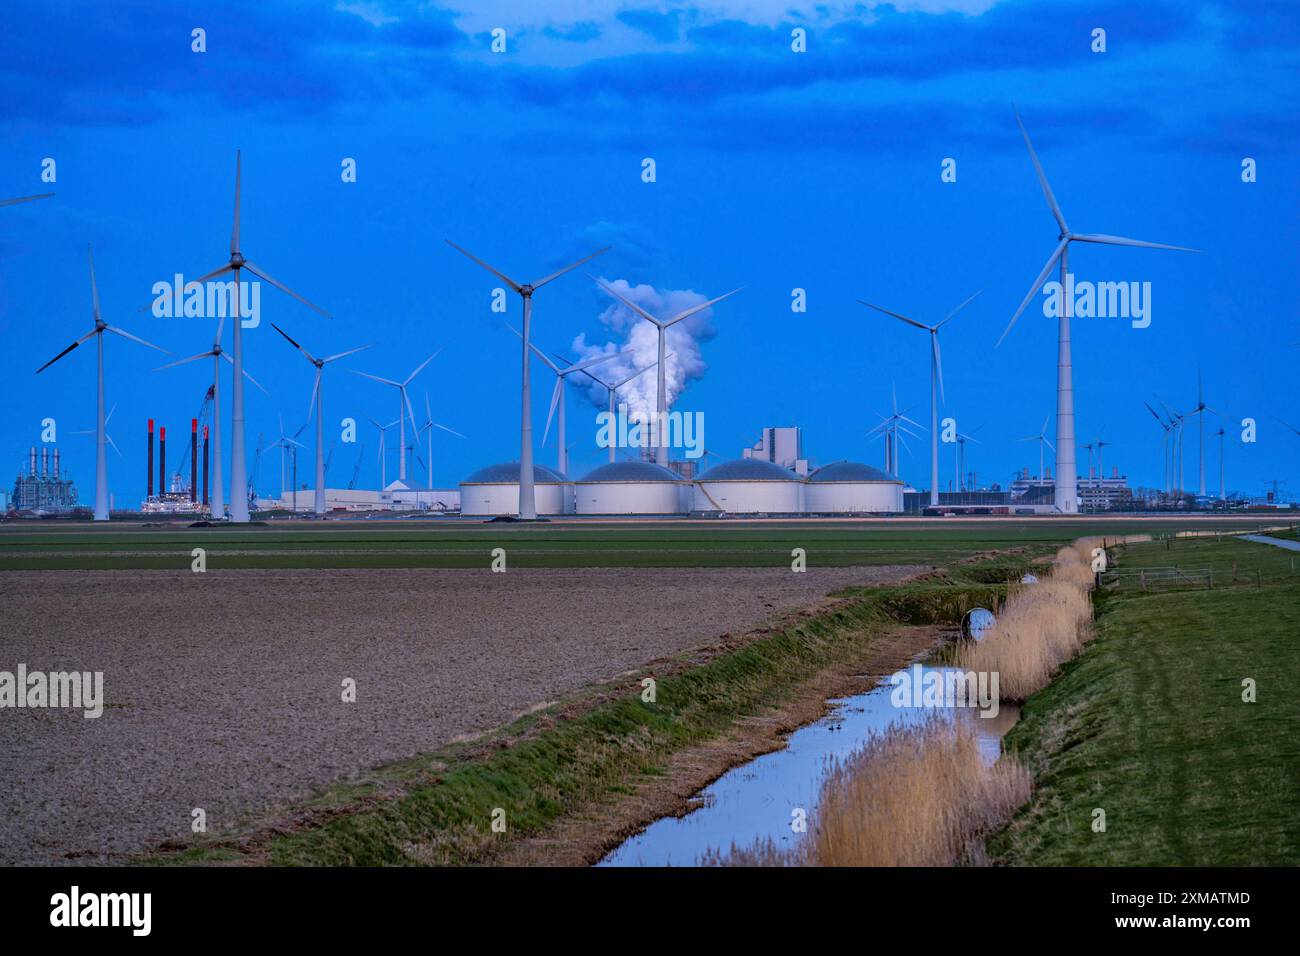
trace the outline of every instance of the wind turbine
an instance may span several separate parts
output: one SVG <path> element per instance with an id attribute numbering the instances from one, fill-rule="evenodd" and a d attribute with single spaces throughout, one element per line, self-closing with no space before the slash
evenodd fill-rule
<path id="1" fill-rule="evenodd" d="M 301 433 L 302 429 L 290 436 L 285 435 L 282 414 L 279 418 L 280 437 L 262 450 L 267 451 L 278 446 L 280 450 L 281 464 L 281 475 L 280 492 L 282 498 L 284 486 L 286 482 L 285 457 L 286 452 L 296 457 L 296 449 L 306 447 L 297 440 L 297 435 Z M 293 497 L 293 504 L 290 510 L 296 514 L 296 495 L 297 487 L 296 478 L 292 481 Z"/>
<path id="2" fill-rule="evenodd" d="M 458 437 L 464 438 L 465 436 L 451 428 L 432 420 L 431 407 L 427 390 L 425 395 L 426 413 L 426 420 L 419 430 L 428 432 L 429 452 L 428 451 L 427 474 L 428 491 L 432 489 L 433 428 L 440 429 Z"/>
<path id="3" fill-rule="evenodd" d="M 943 393 L 941 355 L 938 338 L 938 331 L 963 308 L 980 294 L 980 290 L 970 296 L 949 313 L 942 321 L 933 327 L 862 300 L 858 300 L 860 304 L 898 319 L 929 333 L 931 348 L 931 432 L 932 440 L 930 498 L 931 507 L 939 504 L 938 477 L 938 405 Z"/>
<path id="4" fill-rule="evenodd" d="M 1190 414 L 1182 414 L 1176 413 L 1162 400 L 1158 399 L 1170 420 L 1173 427 L 1173 457 L 1171 461 L 1172 477 L 1175 491 L 1181 494 L 1185 491 L 1184 471 L 1183 464 L 1183 431 L 1185 423 Z"/>
<path id="5" fill-rule="evenodd" d="M 1112 442 L 1106 442 L 1100 438 L 1095 439 L 1095 444 L 1097 451 L 1098 459 L 1097 479 L 1100 483 L 1105 480 L 1104 471 L 1104 447 L 1113 444 Z"/>
<path id="6" fill-rule="evenodd" d="M 1055 506 L 1062 513 L 1077 513 L 1078 506 L 1070 327 L 1070 302 L 1066 293 L 1068 273 L 1068 255 L 1070 243 L 1075 241 L 1102 244 L 1194 252 L 1199 250 L 1103 234 L 1080 234 L 1071 232 L 1056 200 L 1017 110 L 1016 120 L 1026 144 L 1043 193 L 1059 228 L 1058 244 L 999 339 L 998 346 L 1004 340 L 1059 260 L 1062 291 L 1058 320 L 1057 433 L 1055 489 Z"/>
<path id="7" fill-rule="evenodd" d="M 625 349 L 615 353 L 604 354 L 574 363 L 567 364 L 563 367 L 530 342 L 530 349 L 556 374 L 556 382 L 553 390 L 542 444 L 545 445 L 549 432 L 550 425 L 558 406 L 559 414 L 557 431 L 558 435 L 557 469 L 562 477 L 568 474 L 568 461 L 566 439 L 566 405 L 564 393 L 565 379 L 571 374 L 626 354 L 631 350 Z M 507 327 L 522 339 L 522 334 L 507 323 Z"/>
<path id="8" fill-rule="evenodd" d="M 321 385 L 323 368 L 327 364 L 371 347 L 367 345 L 355 348 L 323 358 L 318 359 L 276 325 L 271 323 L 272 327 L 287 341 L 310 361 L 316 370 L 311 399 L 309 403 L 309 422 L 313 412 L 316 416 L 316 445 L 315 468 L 314 513 L 319 516 L 326 514 L 325 493 L 325 476 L 323 430 L 323 391 Z"/>
<path id="9" fill-rule="evenodd" d="M 1094 444 L 1088 443 L 1080 446 L 1088 451 L 1088 468 L 1087 479 L 1090 484 L 1093 477 L 1093 464 L 1092 466 Z"/>
<path id="10" fill-rule="evenodd" d="M 1162 445 L 1162 464 L 1164 468 L 1164 490 L 1167 495 L 1171 492 L 1171 458 L 1172 450 L 1170 446 L 1171 434 L 1175 425 L 1171 422 L 1166 422 L 1148 403 L 1144 402 L 1145 406 L 1161 426 L 1163 434 Z"/>
<path id="11" fill-rule="evenodd" d="M 240 273 L 245 269 L 328 318 L 330 314 L 270 276 L 262 267 L 246 259 L 240 249 L 241 152 L 237 151 L 234 215 L 230 247 L 230 258 L 227 263 L 198 279 L 185 283 L 187 290 L 228 273 L 233 275 L 232 311 L 235 321 L 233 325 L 233 356 L 234 376 L 232 394 L 232 483 L 230 507 L 230 520 L 235 523 L 246 523 L 249 519 L 247 483 L 243 381 L 243 353 L 240 314 Z"/>
<path id="12" fill-rule="evenodd" d="M 875 435 L 884 436 L 886 443 L 886 471 L 897 478 L 899 471 L 899 455 L 898 448 L 901 442 L 906 448 L 899 431 L 915 438 L 920 437 L 900 423 L 906 422 L 920 428 L 924 428 L 898 409 L 895 390 L 891 396 L 892 415 L 888 416 L 876 415 L 882 420 L 868 432 L 868 437 Z"/>
<path id="13" fill-rule="evenodd" d="M 113 406 L 109 411 L 105 419 L 105 438 L 108 445 L 110 445 L 120 458 L 122 457 L 120 450 L 107 430 L 107 426 L 112 417 L 117 407 L 117 402 Z M 81 435 L 90 435 L 98 433 L 96 429 L 75 430 L 74 434 Z"/>
<path id="14" fill-rule="evenodd" d="M 658 363 L 654 362 L 649 365 L 637 370 L 618 382 L 608 382 L 598 377 L 585 369 L 581 370 L 584 375 L 606 388 L 608 396 L 608 409 L 610 424 L 609 460 L 612 464 L 616 459 L 616 443 L 613 437 L 616 398 L 618 390 L 645 372 L 655 367 Z M 669 353 L 668 357 L 672 357 L 676 353 Z"/>
<path id="15" fill-rule="evenodd" d="M 1044 477 L 1044 454 L 1043 449 L 1045 445 L 1055 451 L 1055 449 L 1051 442 L 1046 438 L 1046 431 L 1051 417 L 1045 417 L 1044 422 L 1038 434 L 1019 439 L 1019 441 L 1029 441 L 1031 440 L 1039 442 L 1040 460 L 1040 468 L 1037 478 L 1042 481 Z"/>
<path id="16" fill-rule="evenodd" d="M 959 432 L 956 436 L 955 443 L 955 462 L 957 473 L 957 485 L 955 490 L 960 492 L 965 490 L 964 485 L 965 443 L 969 441 L 978 444 L 978 440 L 968 435 Z"/>
<path id="17" fill-rule="evenodd" d="M 224 491 L 222 473 L 222 462 L 220 383 L 220 363 L 223 358 L 230 364 L 234 364 L 229 354 L 223 351 L 222 338 L 225 317 L 222 315 L 210 350 L 158 367 L 155 372 L 209 357 L 213 358 L 213 386 L 212 454 L 213 460 L 210 516 L 217 518 L 224 516 Z M 265 394 L 270 394 L 244 369 L 243 376 Z"/>
<path id="18" fill-rule="evenodd" d="M 406 478 L 406 451 L 405 426 L 406 418 L 403 413 L 407 413 L 414 430 L 418 433 L 418 427 L 406 388 L 422 370 L 439 354 L 442 349 L 438 349 L 412 371 L 404 381 L 400 382 L 353 370 L 354 374 L 397 388 L 399 393 L 399 418 L 396 423 L 399 427 L 399 480 L 405 482 Z"/>
<path id="19" fill-rule="evenodd" d="M 657 331 L 657 391 L 655 432 L 658 436 L 656 452 L 656 463 L 666 467 L 668 460 L 668 449 L 665 439 L 667 405 L 666 382 L 666 334 L 668 328 L 698 313 L 739 292 L 741 287 L 723 295 L 686 309 L 667 319 L 658 319 L 601 280 L 592 276 L 593 280 L 607 293 L 617 299 L 630 310 L 656 327 Z"/>
<path id="20" fill-rule="evenodd" d="M 608 250 L 607 246 L 532 283 L 519 283 L 449 240 L 445 240 L 448 245 L 508 284 L 523 299 L 521 395 L 521 442 L 520 465 L 519 520 L 536 520 L 535 477 L 533 462 L 530 381 L 531 307 L 532 297 L 536 290 L 573 269 Z"/>
<path id="21" fill-rule="evenodd" d="M 1216 434 L 1219 438 L 1220 450 L 1220 492 L 1219 496 L 1220 500 L 1226 500 L 1224 457 L 1224 443 L 1225 429 L 1221 426 Z"/>
<path id="22" fill-rule="evenodd" d="M 1198 383 L 1197 390 L 1197 406 L 1189 412 L 1186 417 L 1197 416 L 1198 422 L 1199 482 L 1198 488 L 1200 497 L 1206 497 L 1204 412 L 1209 411 L 1217 415 L 1221 414 L 1203 402 L 1203 398 L 1201 369 L 1198 363 L 1197 372 Z"/>
<path id="23" fill-rule="evenodd" d="M 107 485 L 106 432 L 104 368 L 104 349 L 103 332 L 108 331 L 166 354 L 171 354 L 164 349 L 108 324 L 102 319 L 93 262 L 93 252 L 88 244 L 88 256 L 92 295 L 94 328 L 74 342 L 37 370 L 38 374 L 91 338 L 96 337 L 97 351 L 96 476 L 94 521 L 109 521 L 109 497 Z"/>
<path id="24" fill-rule="evenodd" d="M 44 193 L 29 196 L 0 200 L 0 207 L 14 205 L 50 197 L 54 196 L 54 193 Z"/>
<path id="25" fill-rule="evenodd" d="M 385 437 L 387 431 L 398 424 L 400 420 L 384 425 L 372 418 L 368 420 L 379 430 L 379 439 L 378 458 L 381 468 L 381 476 L 380 491 L 386 486 L 386 468 Z"/>

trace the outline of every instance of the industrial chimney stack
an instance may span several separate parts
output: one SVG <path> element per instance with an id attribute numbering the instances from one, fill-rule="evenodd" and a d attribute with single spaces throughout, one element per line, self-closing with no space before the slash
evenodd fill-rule
<path id="1" fill-rule="evenodd" d="M 153 474 L 154 452 L 154 421 L 151 417 L 148 421 L 148 443 L 147 466 L 147 498 L 153 498 Z"/>
<path id="2" fill-rule="evenodd" d="M 209 505 L 209 446 L 208 425 L 205 424 L 203 430 L 203 467 L 202 478 L 203 484 L 202 499 L 202 503 L 205 507 Z"/>
<path id="3" fill-rule="evenodd" d="M 166 429 L 160 425 L 159 430 L 159 496 L 165 494 L 167 489 L 166 482 L 165 443 Z"/>
<path id="4" fill-rule="evenodd" d="M 197 419 L 192 417 L 191 432 L 191 472 L 190 499 L 192 504 L 196 501 L 197 489 L 197 456 L 198 452 L 197 433 Z"/>
<path id="5" fill-rule="evenodd" d="M 41 460 L 40 477 L 44 478 L 48 477 L 48 465 L 49 461 L 48 448 L 42 446 L 41 453 Z"/>
<path id="6" fill-rule="evenodd" d="M 30 458 L 29 467 L 30 477 L 35 478 L 37 475 L 37 455 L 35 446 L 31 446 L 30 451 Z"/>
<path id="7" fill-rule="evenodd" d="M 56 447 L 53 452 L 53 476 L 56 480 L 61 477 L 60 460 L 60 450 Z"/>

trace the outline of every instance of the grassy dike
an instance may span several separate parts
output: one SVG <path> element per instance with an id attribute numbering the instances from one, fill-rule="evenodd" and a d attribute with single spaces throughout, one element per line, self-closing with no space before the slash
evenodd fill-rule
<path id="1" fill-rule="evenodd" d="M 832 605 L 810 616 L 792 616 L 784 625 L 700 664 L 685 659 L 644 671 L 657 677 L 656 703 L 641 702 L 641 672 L 527 716 L 484 738 L 379 768 L 358 781 L 333 786 L 311 803 L 248 826 L 240 832 L 164 849 L 139 862 L 166 864 L 241 862 L 278 865 L 357 865 L 488 864 L 502 859 L 512 847 L 577 814 L 586 814 L 632 793 L 639 779 L 664 774 L 671 758 L 733 730 L 738 719 L 768 713 L 827 669 L 851 673 L 871 659 L 875 643 L 902 624 L 954 624 L 970 606 L 994 606 L 1030 559 L 1026 556 L 957 567 L 904 585 L 843 590 Z M 506 833 L 491 832 L 492 813 L 498 807 L 506 811 Z"/>
<path id="2" fill-rule="evenodd" d="M 1151 593 L 1129 588 L 1096 594 L 1096 636 L 1047 688 L 1031 697 L 1004 745 L 1035 773 L 1035 794 L 1007 828 L 987 843 L 992 859 L 1014 865 L 1295 865 L 1300 863 L 1300 703 L 1295 680 L 1300 673 L 1300 575 L 1292 574 L 1289 552 L 1263 544 L 1210 538 L 1152 542 L 1120 549 L 1116 555 L 1121 569 L 1169 567 L 1213 569 L 1215 588 Z M 1244 678 L 1257 682 L 1257 703 L 1242 702 Z M 1105 810 L 1105 832 L 1093 832 L 1096 808 Z"/>

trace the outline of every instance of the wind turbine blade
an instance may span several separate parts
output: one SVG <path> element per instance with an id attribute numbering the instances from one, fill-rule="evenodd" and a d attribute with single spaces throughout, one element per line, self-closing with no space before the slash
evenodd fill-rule
<path id="1" fill-rule="evenodd" d="M 557 407 L 562 395 L 564 381 L 562 377 L 557 377 L 550 404 L 542 444 L 545 445 L 549 434 L 549 430 Z"/>
<path id="2" fill-rule="evenodd" d="M 309 401 L 309 413 L 306 420 L 310 422 L 316 406 L 316 400 L 320 385 L 321 379 L 322 369 L 317 366 L 313 387 Z"/>
<path id="3" fill-rule="evenodd" d="M 358 352 L 365 350 L 373 346 L 368 344 L 363 346 L 355 348 L 339 353 L 327 357 L 321 360 L 324 363 L 329 363 Z"/>
<path id="4" fill-rule="evenodd" d="M 1050 416 L 1046 416 L 1044 420 L 1043 424 L 1040 429 L 1040 435 L 1045 435 L 1047 430 L 1050 419 Z"/>
<path id="5" fill-rule="evenodd" d="M 562 372 L 557 369 L 557 374 L 567 375 L 596 365 L 624 355 L 631 351 L 630 349 L 625 349 L 620 351 L 601 355 L 586 359 L 573 364 L 566 367 Z"/>
<path id="6" fill-rule="evenodd" d="M 54 193 L 44 193 L 29 196 L 0 200 L 0 206 L 9 206 L 51 197 L 55 195 Z"/>
<path id="7" fill-rule="evenodd" d="M 657 366 L 658 360 L 635 372 L 614 386 L 615 390 L 624 386 L 640 375 Z M 585 372 L 583 374 L 590 374 Z"/>
<path id="8" fill-rule="evenodd" d="M 109 434 L 105 433 L 105 438 L 109 445 L 112 447 L 119 457 L 122 457 L 120 450 L 113 439 Z"/>
<path id="9" fill-rule="evenodd" d="M 237 164 L 235 198 L 231 245 L 231 251 L 232 255 L 239 252 L 241 181 L 242 163 L 241 152 L 237 149 Z"/>
<path id="10" fill-rule="evenodd" d="M 245 368 L 243 372 L 244 377 L 256 387 L 265 394 L 269 396 L 269 392 L 255 380 Z M 228 353 L 222 352 L 221 357 L 233 367 L 234 363 L 233 359 Z"/>
<path id="11" fill-rule="evenodd" d="M 1075 240 L 1094 243 L 1189 252 L 1200 252 L 1201 250 L 1169 244 L 1157 243 L 1104 234 L 1076 234 L 1071 237 Z"/>
<path id="12" fill-rule="evenodd" d="M 287 294 L 291 296 L 327 318 L 332 318 L 330 313 L 303 297 L 272 277 L 259 266 L 246 260 L 243 267 Z"/>
<path id="13" fill-rule="evenodd" d="M 115 402 L 105 418 L 105 427 L 111 419 L 117 407 L 117 403 Z"/>
<path id="14" fill-rule="evenodd" d="M 1055 448 L 1053 443 L 1049 439 L 1043 438 L 1044 443 L 1046 444 L 1048 448 L 1055 452 Z"/>
<path id="15" fill-rule="evenodd" d="M 466 436 L 444 425 L 434 422 L 430 422 L 432 426 L 448 432 L 458 437 L 465 438 Z"/>
<path id="16" fill-rule="evenodd" d="M 508 284 L 515 292 L 520 293 L 523 291 L 523 286 L 501 272 L 450 240 L 444 240 L 448 245 L 502 280 Z"/>
<path id="17" fill-rule="evenodd" d="M 143 345 L 169 355 L 172 354 L 167 350 L 144 340 L 119 328 L 112 326 L 106 326 L 107 330 Z"/>
<path id="18" fill-rule="evenodd" d="M 404 386 L 409 385 L 412 380 L 443 350 L 440 348 L 433 353 L 412 372 L 402 384 Z"/>
<path id="19" fill-rule="evenodd" d="M 158 371 L 177 366 L 201 359 L 205 359 L 211 357 L 212 351 L 201 353 L 169 363 L 155 368 L 154 371 Z"/>
<path id="20" fill-rule="evenodd" d="M 606 246 L 541 279 L 534 281 L 532 285 L 534 289 L 539 288 L 609 250 L 611 246 Z"/>
<path id="21" fill-rule="evenodd" d="M 941 402 L 946 403 L 946 397 L 942 373 L 941 352 L 937 333 L 932 331 L 930 336 L 932 345 L 932 354 L 934 360 Z"/>
<path id="22" fill-rule="evenodd" d="M 374 380 L 381 383 L 400 388 L 402 387 L 402 383 L 380 377 L 367 373 L 355 370 L 349 370 L 354 374 Z"/>
<path id="23" fill-rule="evenodd" d="M 404 385 L 399 389 L 412 426 L 418 436 L 419 427 L 415 419 L 413 408 L 409 399 L 409 396 Z"/>
<path id="24" fill-rule="evenodd" d="M 88 243 L 88 254 L 89 272 L 92 289 L 93 316 L 97 324 L 100 320 L 100 302 L 97 289 L 93 257 L 93 247 Z"/>
<path id="25" fill-rule="evenodd" d="M 426 390 L 425 396 L 426 414 L 426 423 L 432 423 L 431 408 L 428 391 Z"/>
<path id="26" fill-rule="evenodd" d="M 558 365 L 549 357 L 538 348 L 535 344 L 530 342 L 529 344 L 530 350 L 540 358 L 554 373 L 558 375 L 562 374 Z M 522 342 L 523 337 L 521 332 L 508 322 L 504 323 Z"/>
<path id="27" fill-rule="evenodd" d="M 290 336 L 282 329 L 277 326 L 274 322 L 270 322 L 271 326 L 294 347 L 307 357 L 311 362 L 315 363 L 315 358 L 299 343 Z"/>
<path id="28" fill-rule="evenodd" d="M 935 326 L 936 331 L 942 327 L 967 305 L 981 294 L 983 290 L 979 290 L 971 295 L 949 313 L 945 317 L 942 321 Z"/>
<path id="29" fill-rule="evenodd" d="M 624 296 L 603 280 L 591 276 L 594 282 L 608 294 L 619 300 L 625 306 L 639 316 L 657 326 L 661 325 L 660 321 L 644 309 Z"/>
<path id="30" fill-rule="evenodd" d="M 1017 109 L 1015 113 L 1017 122 L 1027 147 L 1041 187 L 1052 213 L 1058 224 L 1062 235 L 1069 232 L 1068 227 L 1048 181 L 1044 171 Z"/>
<path id="31" fill-rule="evenodd" d="M 663 322 L 662 325 L 666 328 L 694 315 L 739 292 L 744 287 L 741 287 L 698 305 L 692 307 Z"/>
<path id="32" fill-rule="evenodd" d="M 1069 239 L 1062 239 L 1031 287 L 1028 293 L 1014 314 L 1008 325 L 996 343 L 995 348 L 999 346 L 1009 333 L 1024 310 L 1043 284 L 1068 245 Z"/>
<path id="33" fill-rule="evenodd" d="M 38 374 L 45 369 L 76 348 L 97 333 L 98 329 L 92 329 L 90 332 L 75 341 L 38 369 L 35 374 Z"/>
<path id="34" fill-rule="evenodd" d="M 865 301 L 859 299 L 858 302 L 867 307 L 901 320 L 909 324 L 927 331 L 931 331 L 931 327 L 903 315 Z"/>
<path id="35" fill-rule="evenodd" d="M 928 427 L 904 415 L 897 415 L 899 419 L 925 431 L 928 431 Z"/>

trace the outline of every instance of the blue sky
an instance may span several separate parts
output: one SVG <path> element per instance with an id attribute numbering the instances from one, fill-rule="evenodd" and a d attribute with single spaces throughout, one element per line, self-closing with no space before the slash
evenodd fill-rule
<path id="1" fill-rule="evenodd" d="M 261 327 L 245 331 L 246 366 L 273 394 L 247 389 L 249 450 L 305 423 L 313 369 L 269 328 L 273 320 L 318 355 L 373 342 L 374 348 L 326 369 L 330 485 L 344 485 L 361 457 L 360 484 L 377 485 L 376 437 L 364 426 L 358 446 L 339 443 L 339 419 L 395 418 L 391 391 L 345 369 L 399 378 L 441 347 L 412 390 L 421 419 L 426 389 L 437 420 L 465 434 L 435 438 L 434 483 L 446 488 L 480 465 L 518 457 L 518 342 L 490 307 L 497 281 L 443 244 L 448 237 L 524 281 L 611 243 L 591 271 L 673 302 L 745 288 L 690 331 L 699 351 L 675 407 L 703 413 L 709 450 L 732 457 L 767 425 L 800 424 L 813 462 L 852 458 L 881 463 L 882 447 L 865 437 L 896 384 L 901 405 L 929 418 L 925 336 L 855 303 L 859 297 L 934 322 L 977 288 L 984 293 L 943 331 L 947 414 L 981 441 L 966 453 L 982 484 L 1038 462 L 1030 436 L 1054 410 L 1056 328 L 1036 301 L 1000 348 L 993 345 L 1055 244 L 1056 230 L 1014 122 L 1018 105 L 1071 227 L 1197 247 L 1200 255 L 1088 246 L 1071 253 L 1079 280 L 1151 282 L 1152 325 L 1136 330 L 1124 319 L 1075 319 L 1074 348 L 1078 439 L 1113 441 L 1105 456 L 1137 485 L 1161 481 L 1159 429 L 1141 404 L 1159 397 L 1181 412 L 1194 405 L 1199 362 L 1209 404 L 1226 414 L 1229 487 L 1256 495 L 1274 477 L 1300 492 L 1300 440 L 1276 420 L 1300 421 L 1292 373 L 1300 356 L 1296 254 L 1300 15 L 1288 1 L 1069 3 L 1041 0 L 806 5 L 735 0 L 684 8 L 642 3 L 165 2 L 14 2 L 0 40 L 0 198 L 55 189 L 55 199 L 0 210 L 1 459 L 6 486 L 48 415 L 58 421 L 64 457 L 86 502 L 93 498 L 93 441 L 68 433 L 94 425 L 94 351 L 82 348 L 35 378 L 33 371 L 91 326 L 85 247 L 93 242 L 105 318 L 183 357 L 211 343 L 212 321 L 141 314 L 156 281 L 196 276 L 227 258 L 236 147 L 244 152 L 244 254 L 335 315 L 328 321 L 272 289 L 263 289 Z M 208 363 L 153 373 L 160 356 L 119 338 L 107 351 L 110 430 L 126 457 L 110 456 L 110 484 L 119 506 L 143 495 L 144 419 L 184 433 L 208 386 Z M 627 323 L 580 270 L 537 293 L 534 340 L 572 358 L 585 347 L 622 345 Z M 575 474 L 601 462 L 592 396 L 574 387 L 567 397 Z M 553 379 L 535 362 L 534 411 L 539 442 Z M 903 460 L 904 477 L 919 483 L 929 474 L 924 439 Z M 279 465 L 264 459 L 258 488 L 275 491 Z M 1255 445 L 1238 440 L 1245 416 L 1260 422 Z M 808 312 L 791 312 L 791 289 L 807 289 Z M 192 28 L 207 30 L 207 53 L 191 53 Z M 57 184 L 39 181 L 45 157 L 57 160 Z M 1242 158 L 1257 160 L 1258 182 L 1241 182 Z M 807 30 L 807 53 L 789 50 L 794 27 Z M 1107 53 L 1091 53 L 1091 30 L 1106 30 Z M 507 52 L 490 52 L 493 28 L 506 29 Z M 357 160 L 357 182 L 340 181 L 343 158 Z M 642 158 L 655 158 L 657 182 L 641 182 Z M 940 182 L 944 158 L 957 160 L 957 182 Z M 1217 488 L 1217 446 L 1210 447 L 1210 489 Z M 1189 428 L 1186 469 L 1193 475 L 1196 443 Z M 554 462 L 554 435 L 538 460 Z"/>

